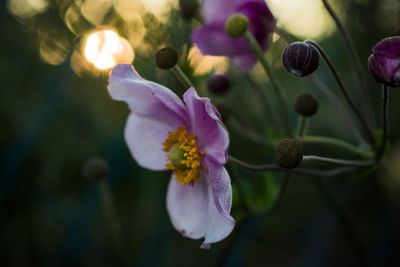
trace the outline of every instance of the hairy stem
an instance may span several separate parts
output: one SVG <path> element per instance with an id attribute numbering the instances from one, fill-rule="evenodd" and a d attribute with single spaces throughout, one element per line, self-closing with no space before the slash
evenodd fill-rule
<path id="1" fill-rule="evenodd" d="M 388 110 L 389 92 L 389 88 L 385 85 L 383 86 L 382 99 L 382 110 L 381 114 L 382 118 L 382 123 L 383 133 L 382 142 L 379 149 L 377 153 L 377 157 L 376 158 L 378 162 L 381 158 L 384 152 L 386 146 L 388 133 Z"/>
<path id="2" fill-rule="evenodd" d="M 364 128 L 370 143 L 372 144 L 376 142 L 374 136 L 365 119 L 359 110 L 355 105 L 351 99 L 340 78 L 332 62 L 328 56 L 323 49 L 319 45 L 314 42 L 310 40 L 305 41 L 312 45 L 316 48 L 317 48 L 327 64 L 339 86 L 339 87 L 343 94 L 350 107 L 361 123 Z"/>

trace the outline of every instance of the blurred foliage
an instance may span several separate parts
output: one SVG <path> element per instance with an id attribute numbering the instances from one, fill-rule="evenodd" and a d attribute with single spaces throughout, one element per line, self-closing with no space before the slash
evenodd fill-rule
<path id="1" fill-rule="evenodd" d="M 196 21 L 181 20 L 177 1 L 113 0 L 8 0 L 0 5 L 1 41 L 0 71 L 2 88 L 0 92 L 0 116 L 3 126 L 0 132 L 1 163 L 0 170 L 0 266 L 116 266 L 120 263 L 113 241 L 97 185 L 82 178 L 81 165 L 92 156 L 104 157 L 110 165 L 108 180 L 112 187 L 131 266 L 200 266 L 215 264 L 232 236 L 214 245 L 210 251 L 199 250 L 201 242 L 185 239 L 172 228 L 165 206 L 165 193 L 170 174 L 166 172 L 153 172 L 140 168 L 131 157 L 123 139 L 123 128 L 129 111 L 125 104 L 111 100 L 106 89 L 109 70 L 98 70 L 85 59 L 84 48 L 88 33 L 103 29 L 113 29 L 128 42 L 134 52 L 133 65 L 144 78 L 163 84 L 182 95 L 183 88 L 170 72 L 157 69 L 153 57 L 158 49 L 167 45 L 177 48 L 180 53 L 180 65 L 194 82 L 201 95 L 210 97 L 214 103 L 229 103 L 242 118 L 228 117 L 225 121 L 231 136 L 230 154 L 252 163 L 272 162 L 271 132 L 260 105 L 250 83 L 222 58 L 207 58 L 198 54 L 190 41 L 190 32 L 199 25 Z M 287 199 L 274 215 L 247 221 L 228 256 L 227 266 L 356 266 L 356 261 L 340 226 L 307 177 L 296 176 L 290 186 Z M 344 176 L 328 180 L 336 197 L 349 213 L 368 248 L 369 258 L 374 266 L 398 266 L 400 242 L 399 184 L 400 178 L 397 168 L 400 148 L 394 145 L 384 170 L 361 177 Z M 347 0 L 337 2 L 334 7 L 340 15 L 356 46 L 368 84 L 377 119 L 379 118 L 380 88 L 367 73 L 366 62 L 372 46 L 383 37 L 400 35 L 400 2 L 396 0 Z M 306 80 L 290 76 L 281 66 L 281 53 L 287 44 L 279 38 L 266 53 L 293 104 L 297 95 L 304 91 L 312 92 L 320 102 L 320 110 L 310 123 L 309 132 L 316 135 L 333 136 L 356 143 L 328 100 Z M 280 175 L 256 174 L 238 170 L 247 199 L 238 197 L 238 181 L 232 180 L 234 191 L 233 215 L 239 222 L 243 212 L 240 202 L 246 201 L 261 209 L 268 207 L 275 199 L 281 180 Z M 348 88 L 354 87 L 355 83 L 344 45 L 337 31 L 332 28 L 316 37 L 332 58 Z M 233 87 L 227 96 L 213 96 L 206 90 L 207 78 L 214 72 L 224 73 L 231 78 Z M 400 135 L 400 93 L 394 88 L 390 100 L 390 140 L 395 145 Z M 342 97 L 325 65 L 321 64 L 316 74 L 325 82 L 333 93 Z M 347 156 L 334 149 L 306 146 L 306 153 L 318 153 L 323 156 Z M 258 64 L 250 75 L 262 87 L 269 83 Z M 288 24 L 282 26 L 293 40 L 311 37 L 304 33 L 296 35 Z M 297 118 L 292 106 L 291 123 L 295 129 Z M 279 114 L 267 114 L 279 119 Z"/>

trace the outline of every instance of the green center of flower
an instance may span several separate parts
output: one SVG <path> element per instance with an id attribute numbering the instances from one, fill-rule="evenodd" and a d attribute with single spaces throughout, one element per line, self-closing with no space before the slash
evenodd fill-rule
<path id="1" fill-rule="evenodd" d="M 194 182 L 198 181 L 199 177 L 200 165 L 201 159 L 204 153 L 198 150 L 196 143 L 196 137 L 194 134 L 190 134 L 186 131 L 186 127 L 187 126 L 183 125 L 174 132 L 169 132 L 168 137 L 163 144 L 164 148 L 163 149 L 164 151 L 169 153 L 168 155 L 166 167 L 173 171 L 176 180 L 182 185 L 189 184 L 193 185 Z"/>
<path id="2" fill-rule="evenodd" d="M 182 163 L 184 162 L 188 159 L 187 158 L 185 155 L 186 151 L 181 148 L 180 149 L 181 143 L 175 143 L 171 148 L 169 152 L 170 152 L 168 158 L 173 165 L 177 168 L 182 169 L 187 169 L 187 168 L 186 164 Z"/>

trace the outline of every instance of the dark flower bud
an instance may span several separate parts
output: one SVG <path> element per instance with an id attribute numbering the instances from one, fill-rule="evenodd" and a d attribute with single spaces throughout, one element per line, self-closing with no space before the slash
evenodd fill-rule
<path id="1" fill-rule="evenodd" d="M 213 75 L 209 78 L 208 83 L 208 88 L 210 91 L 211 92 L 218 95 L 221 95 L 225 93 L 229 90 L 231 84 L 229 78 L 224 75 Z"/>
<path id="2" fill-rule="evenodd" d="M 317 101 L 311 94 L 307 93 L 303 93 L 297 97 L 295 104 L 295 108 L 296 110 L 300 115 L 308 117 L 308 116 L 312 116 L 317 112 L 319 105 Z"/>
<path id="3" fill-rule="evenodd" d="M 294 42 L 287 46 L 283 53 L 282 58 L 282 62 L 287 71 L 291 73 L 296 76 L 305 76 L 310 74 L 314 72 L 318 68 L 319 64 L 320 54 L 317 48 L 310 44 L 305 42 Z"/>
<path id="4" fill-rule="evenodd" d="M 301 162 L 303 157 L 303 149 L 301 143 L 297 140 L 295 138 L 289 137 L 290 138 L 285 138 L 281 140 L 275 148 L 274 153 L 274 159 L 277 165 L 283 168 L 289 169 L 293 169 L 297 167 Z"/>
<path id="5" fill-rule="evenodd" d="M 194 17 L 198 10 L 199 6 L 199 5 L 198 1 L 194 0 L 180 0 L 179 2 L 180 8 L 180 12 L 181 16 L 185 19 L 190 19 Z"/>
<path id="6" fill-rule="evenodd" d="M 400 36 L 396 36 L 383 39 L 372 48 L 373 54 L 369 57 L 368 62 L 368 67 L 369 71 L 377 82 L 384 84 L 388 86 L 395 87 L 400 86 Z"/>
<path id="7" fill-rule="evenodd" d="M 177 64 L 178 60 L 178 53 L 174 48 L 170 47 L 165 47 L 161 49 L 156 53 L 156 62 L 157 66 L 161 69 L 169 69 L 173 67 Z"/>
<path id="8" fill-rule="evenodd" d="M 234 14 L 229 17 L 225 24 L 225 30 L 226 34 L 232 38 L 239 38 L 243 36 L 247 30 L 248 28 L 249 22 L 248 18 L 244 15 L 239 13 L 235 14 Z"/>
<path id="9" fill-rule="evenodd" d="M 82 168 L 82 176 L 91 181 L 98 181 L 102 180 L 108 175 L 109 167 L 107 163 L 104 159 L 97 157 L 93 157 L 86 161 Z"/>

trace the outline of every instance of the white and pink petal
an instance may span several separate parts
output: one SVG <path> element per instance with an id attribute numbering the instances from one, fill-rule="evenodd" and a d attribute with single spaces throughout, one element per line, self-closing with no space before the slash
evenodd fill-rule
<path id="1" fill-rule="evenodd" d="M 213 104 L 212 104 L 208 98 L 200 98 L 197 94 L 194 88 L 189 88 L 185 93 L 183 97 L 187 108 L 190 122 L 188 126 L 189 132 L 196 135 L 196 143 L 199 150 L 203 152 L 208 156 L 212 158 L 222 165 L 227 162 L 227 152 L 230 140 L 229 138 L 229 134 L 226 128 L 222 123 L 220 115 Z"/>

